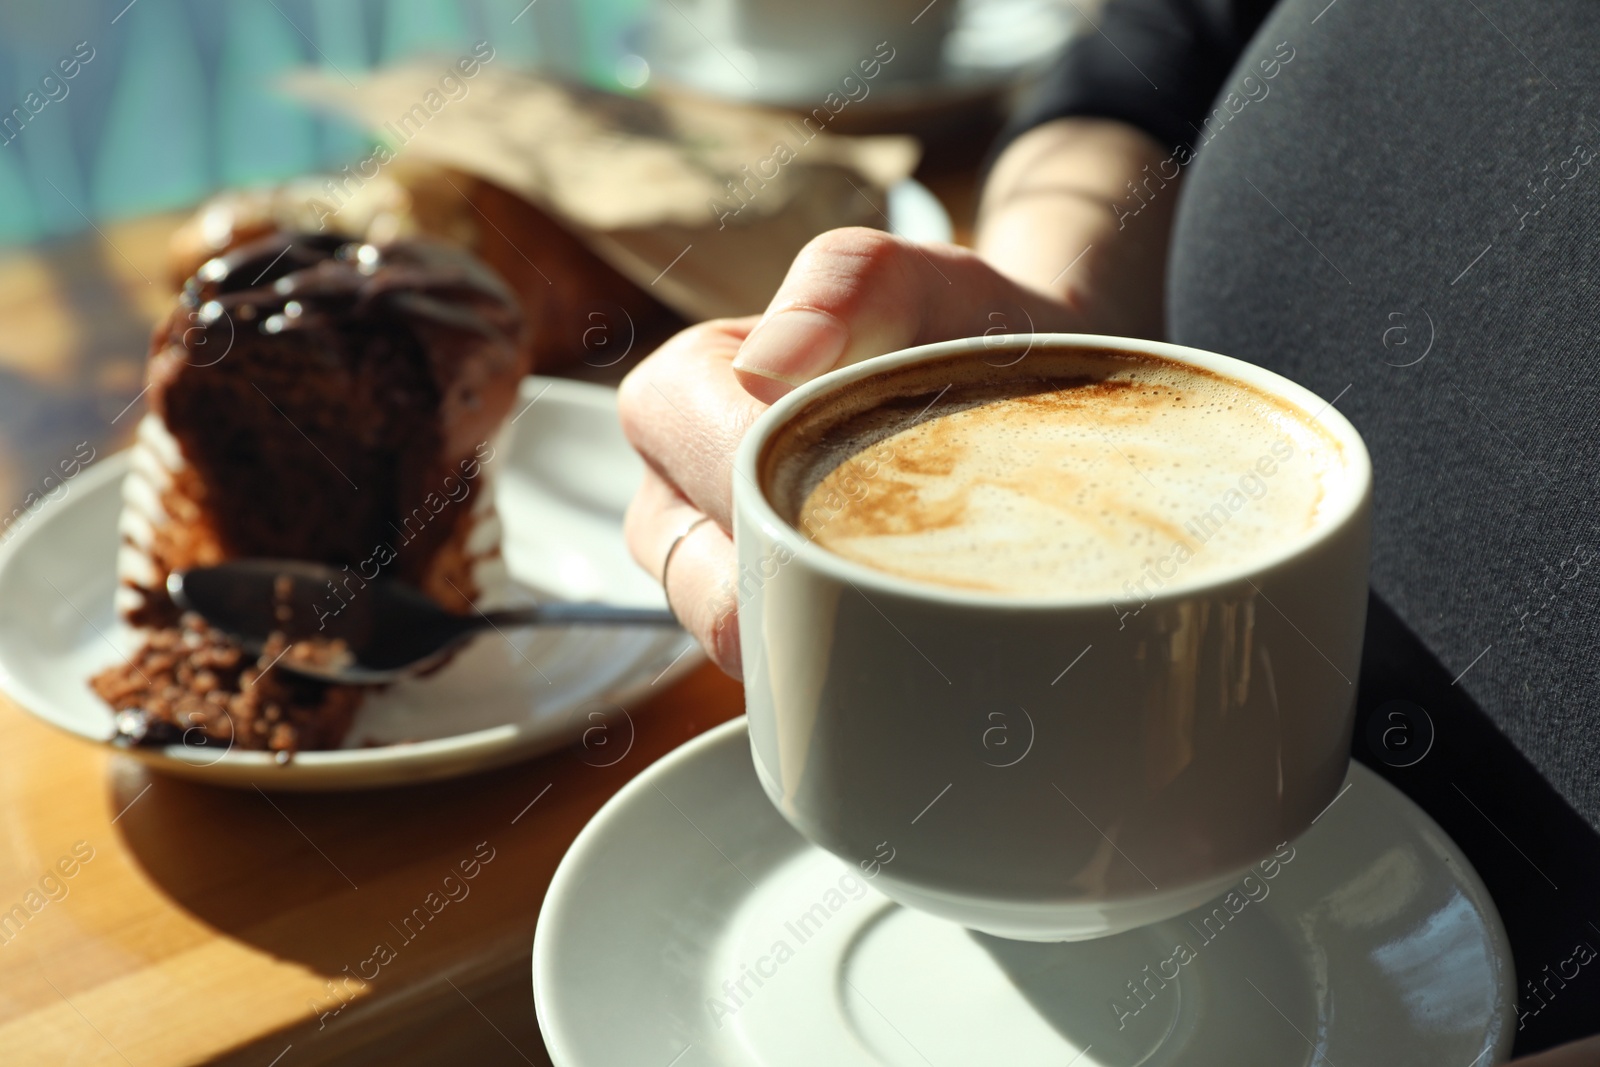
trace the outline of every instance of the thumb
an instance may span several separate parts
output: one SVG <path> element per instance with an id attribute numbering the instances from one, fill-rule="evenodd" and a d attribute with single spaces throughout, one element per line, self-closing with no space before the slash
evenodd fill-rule
<path id="1" fill-rule="evenodd" d="M 917 244 L 878 230 L 846 227 L 817 236 L 799 253 L 765 314 L 743 342 L 732 365 L 747 393 L 769 404 L 802 383 L 836 367 L 915 345 L 998 332 L 1021 333 L 1081 330 L 1083 318 L 1064 303 L 1003 276 L 971 250 L 948 244 Z"/>

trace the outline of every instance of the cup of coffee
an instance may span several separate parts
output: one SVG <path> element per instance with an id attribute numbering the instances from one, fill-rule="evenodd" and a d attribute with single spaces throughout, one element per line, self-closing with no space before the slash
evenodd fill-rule
<path id="1" fill-rule="evenodd" d="M 873 884 L 897 901 L 996 935 L 1034 941 L 1099 937 L 1181 914 L 1227 889 L 1252 865 L 1304 830 L 1338 794 L 1347 766 L 1367 597 L 1371 463 L 1358 433 L 1330 404 L 1282 377 L 1236 359 L 1168 344 L 1084 335 L 1033 335 L 951 341 L 887 355 L 832 372 L 786 395 L 757 421 L 735 456 L 734 511 L 740 634 L 754 764 L 770 800 L 806 838 L 872 874 Z"/>

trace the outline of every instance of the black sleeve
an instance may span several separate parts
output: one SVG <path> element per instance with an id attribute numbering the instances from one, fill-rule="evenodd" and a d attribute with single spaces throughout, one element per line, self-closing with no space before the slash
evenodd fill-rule
<path id="1" fill-rule="evenodd" d="M 1001 146 L 1032 127 L 1060 117 L 1089 116 L 1119 119 L 1144 130 L 1168 147 L 1191 146 L 1200 120 L 1207 112 L 1242 50 L 1268 15 L 1277 0 L 1109 0 L 1099 14 L 1089 18 L 1050 68 L 1001 136 Z"/>

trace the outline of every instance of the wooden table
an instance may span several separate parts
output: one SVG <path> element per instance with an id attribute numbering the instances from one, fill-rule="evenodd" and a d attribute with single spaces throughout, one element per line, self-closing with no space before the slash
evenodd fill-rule
<path id="1" fill-rule="evenodd" d="M 208 1063 L 292 1067 L 334 1063 L 429 1064 L 547 1064 L 531 1000 L 531 944 L 540 904 L 556 865 L 585 821 L 626 781 L 678 744 L 743 711 L 740 686 L 707 665 L 670 690 L 629 710 L 636 739 L 626 758 L 607 768 L 580 747 L 495 772 L 447 783 L 375 792 L 277 796 L 207 787 L 169 778 L 38 722 L 0 696 L 0 1064 L 160 1067 Z M 169 303 L 163 264 L 164 239 L 181 216 L 163 216 L 0 258 L 0 497 L 12 504 L 81 439 L 105 455 L 123 445 L 143 406 L 137 400 L 149 324 Z M 971 170 L 933 182 L 969 233 Z M 439 907 L 445 876 L 485 855 L 464 895 Z M 426 924 L 404 921 L 431 896 L 437 912 Z M 372 963 L 379 944 L 392 948 L 388 963 Z M 14 904 L 25 918 L 4 925 Z"/>
<path id="2" fill-rule="evenodd" d="M 405 1064 L 547 1064 L 532 1010 L 530 952 L 539 906 L 553 872 L 574 836 L 604 801 L 632 776 L 678 744 L 743 710 L 738 685 L 709 665 L 655 700 L 630 709 L 636 741 L 626 757 L 609 768 L 581 747 L 486 775 L 441 784 L 362 793 L 300 795 L 224 790 L 169 778 L 43 725 L 11 706 L 0 707 L 0 907 L 23 901 L 64 856 L 92 854 L 37 913 L 0 948 L 0 1061 L 8 1064 L 276 1064 L 281 1067 L 351 1062 Z M 459 863 L 487 857 L 471 880 L 460 880 Z M 373 951 L 384 942 L 394 957 L 380 966 Z M 406 921 L 419 906 L 432 919 Z"/>

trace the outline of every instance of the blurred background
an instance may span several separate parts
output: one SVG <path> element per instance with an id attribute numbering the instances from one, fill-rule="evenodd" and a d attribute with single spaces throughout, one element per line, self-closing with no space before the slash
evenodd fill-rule
<path id="1" fill-rule="evenodd" d="M 547 69 L 600 87 L 623 88 L 629 42 L 645 19 L 645 0 L 593 0 L 526 4 L 526 0 L 142 0 L 55 4 L 23 0 L 0 9 L 0 109 L 11 110 L 82 41 L 94 52 L 58 102 L 53 100 L 0 155 L 0 243 L 13 244 L 81 230 L 86 219 L 116 219 L 193 204 L 217 188 L 282 179 L 352 159 L 366 151 L 372 138 L 348 123 L 315 115 L 275 92 L 276 79 L 289 70 L 311 65 L 354 76 L 374 67 L 426 54 L 463 54 L 477 41 L 490 41 L 500 61 Z"/>
<path id="2" fill-rule="evenodd" d="M 922 151 L 916 177 L 936 192 L 964 233 L 982 160 L 1013 96 L 1092 12 L 1093 0 L 614 0 L 9 0 L 0 7 L 0 499 L 6 515 L 82 442 L 102 455 L 123 445 L 142 411 L 143 366 L 150 327 L 172 304 L 167 239 L 197 205 L 220 190 L 256 187 L 356 162 L 380 143 L 369 129 L 292 100 L 280 88 L 289 71 L 317 70 L 334 85 L 357 84 L 373 71 L 426 57 L 454 60 L 484 41 L 494 48 L 494 68 L 531 70 L 594 89 L 646 98 L 664 89 L 805 113 L 839 85 L 867 42 L 892 29 L 898 52 L 865 100 L 840 113 L 831 132 L 911 134 Z"/>
<path id="3" fill-rule="evenodd" d="M 367 151 L 373 139 L 347 122 L 316 115 L 275 90 L 282 74 L 308 65 L 349 76 L 418 56 L 463 54 L 481 40 L 494 46 L 497 62 L 538 69 L 603 89 L 647 92 L 654 74 L 649 60 L 696 33 L 689 19 L 714 36 L 715 5 L 685 0 L 257 0 L 106 0 L 102 2 L 14 0 L 0 7 L 0 116 L 21 107 L 31 91 L 48 101 L 21 132 L 7 128 L 0 156 L 0 247 L 80 231 L 91 220 L 121 219 L 193 204 L 219 188 L 278 180 L 349 161 Z M 936 24 L 947 7 L 952 77 L 927 79 L 918 96 L 949 95 L 952 80 L 999 82 L 1055 49 L 1077 16 L 1072 0 L 939 0 L 920 21 Z M 53 95 L 39 85 L 82 41 L 92 58 Z M 722 50 L 748 70 L 754 58 L 731 40 Z M 826 79 L 827 63 L 801 50 L 800 59 Z"/>

